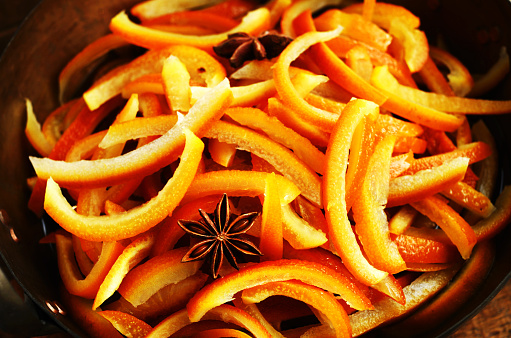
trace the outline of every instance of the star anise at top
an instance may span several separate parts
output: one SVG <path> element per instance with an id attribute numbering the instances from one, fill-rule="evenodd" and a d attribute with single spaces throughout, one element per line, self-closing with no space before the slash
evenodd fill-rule
<path id="1" fill-rule="evenodd" d="M 243 32 L 234 33 L 228 35 L 228 39 L 213 47 L 214 52 L 221 57 L 229 58 L 229 62 L 233 68 L 239 68 L 245 61 L 254 60 L 261 60 L 265 58 L 270 59 L 279 55 L 292 40 L 290 37 L 274 33 L 274 32 L 267 31 L 257 37 L 255 37 Z"/>
<path id="2" fill-rule="evenodd" d="M 192 246 L 182 259 L 182 262 L 186 262 L 210 258 L 212 277 L 217 278 L 225 256 L 230 264 L 235 268 L 238 269 L 237 261 L 235 256 L 240 253 L 250 255 L 262 255 L 259 249 L 252 243 L 249 240 L 239 237 L 250 229 L 259 214 L 258 212 L 254 212 L 238 215 L 231 214 L 227 195 L 224 194 L 217 206 L 214 214 L 209 214 L 200 208 L 199 210 L 202 220 L 198 221 L 182 220 L 178 221 L 179 226 L 185 231 L 195 237 L 203 239 L 196 244 Z"/>

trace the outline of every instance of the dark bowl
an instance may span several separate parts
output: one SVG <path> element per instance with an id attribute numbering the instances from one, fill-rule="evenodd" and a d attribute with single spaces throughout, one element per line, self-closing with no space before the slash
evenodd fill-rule
<path id="1" fill-rule="evenodd" d="M 39 335 L 63 331 L 78 336 L 87 336 L 70 317 L 62 307 L 58 289 L 59 279 L 54 251 L 51 246 L 37 244 L 44 233 L 43 223 L 26 208 L 29 195 L 26 179 L 33 174 L 27 155 L 34 154 L 24 135 L 25 115 L 25 97 L 32 101 L 38 119 L 42 120 L 58 105 L 57 80 L 59 72 L 68 60 L 87 44 L 107 32 L 109 19 L 122 9 L 131 7 L 137 0 L 111 0 L 107 1 L 89 0 L 47 0 L 41 2 L 24 23 L 2 56 L 0 68 L 0 253 L 4 262 L 0 266 L 6 272 L 0 276 L 0 288 L 13 290 L 9 281 L 10 275 L 22 287 L 21 297 L 0 292 L 0 313 L 1 331 L 16 328 L 16 333 L 26 336 Z M 506 0 L 483 1 L 478 0 L 408 1 L 400 2 L 422 18 L 422 28 L 426 30 L 432 41 L 441 35 L 452 50 L 473 72 L 482 73 L 496 61 L 501 46 L 505 45 L 511 52 L 511 4 Z M 432 329 L 428 336 L 444 336 L 451 333 L 485 306 L 498 292 L 511 276 L 511 251 L 508 244 L 511 240 L 511 229 L 507 229 L 496 238 L 497 256 L 485 283 L 464 307 L 440 326 Z M 511 124 L 511 116 L 491 116 L 485 119 L 498 142 L 501 164 L 501 185 L 509 182 L 509 151 L 511 143 L 511 136 L 507 129 Z M 511 99 L 511 76 L 487 96 L 496 99 Z M 486 33 L 491 33 L 486 40 L 480 38 Z"/>

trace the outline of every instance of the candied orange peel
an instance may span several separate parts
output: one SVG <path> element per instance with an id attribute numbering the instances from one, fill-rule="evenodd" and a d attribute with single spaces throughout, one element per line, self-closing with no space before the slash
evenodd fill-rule
<path id="1" fill-rule="evenodd" d="M 511 113 L 511 101 L 496 101 L 465 97 L 495 85 L 502 78 L 491 72 L 479 83 L 457 57 L 428 43 L 417 16 L 404 7 L 371 0 L 345 6 L 338 0 L 273 0 L 264 5 L 251 0 L 173 2 L 156 0 L 142 2 L 112 18 L 109 33 L 87 46 L 64 67 L 58 80 L 62 105 L 38 122 L 39 111 L 26 98 L 27 120 L 25 135 L 39 156 L 30 156 L 35 175 L 28 207 L 40 216 L 45 211 L 61 228 L 41 241 L 41 245 L 55 241 L 60 276 L 71 307 L 91 326 L 128 336 L 156 337 L 164 335 L 262 337 L 293 335 L 355 337 L 425 307 L 401 324 L 408 329 L 420 321 L 423 331 L 440 320 L 434 313 L 455 297 L 457 309 L 469 297 L 460 290 L 475 290 L 483 283 L 493 252 L 491 240 L 511 221 L 511 187 L 496 191 L 499 173 L 496 143 L 483 121 L 473 124 L 467 116 Z M 230 224 L 215 207 L 223 194 L 229 194 L 228 210 L 236 214 L 258 214 L 249 228 L 237 227 L 263 255 L 252 256 L 223 251 L 231 247 L 216 243 L 228 239 L 223 228 L 208 229 L 217 242 L 196 246 L 209 238 L 203 232 L 180 228 L 183 219 L 192 227 L 209 216 L 212 224 Z M 81 79 L 103 55 L 120 48 L 137 48 L 137 56 L 121 65 L 109 65 L 83 93 L 73 93 Z M 201 259 L 207 252 L 196 252 L 197 261 L 181 262 L 190 249 L 211 250 L 237 264 L 220 264 L 211 279 Z M 272 37 L 285 35 L 284 49 L 268 57 L 264 49 L 271 50 Z M 495 69 L 509 70 L 507 57 L 496 64 Z M 453 314 L 454 305 L 442 308 L 442 313 Z M 302 315 L 314 324 L 302 328 Z M 236 56 L 240 63 L 230 63 L 225 55 Z M 225 53 L 216 54 L 214 47 L 220 44 Z M 296 327 L 282 330 L 289 322 Z M 426 302 L 439 294 L 435 302 Z"/>

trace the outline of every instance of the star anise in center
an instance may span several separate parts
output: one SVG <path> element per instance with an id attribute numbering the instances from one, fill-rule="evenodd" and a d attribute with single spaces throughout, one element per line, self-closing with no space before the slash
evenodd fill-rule
<path id="1" fill-rule="evenodd" d="M 233 68 L 239 68 L 245 61 L 254 60 L 261 60 L 265 58 L 270 59 L 279 55 L 292 40 L 291 38 L 271 31 L 267 31 L 257 37 L 255 37 L 243 32 L 229 34 L 227 39 L 212 48 L 217 55 L 228 58 L 230 63 Z"/>
<path id="2" fill-rule="evenodd" d="M 253 224 L 259 213 L 253 212 L 240 215 L 231 214 L 227 195 L 224 194 L 217 206 L 215 212 L 210 214 L 199 208 L 199 213 L 202 218 L 200 221 L 182 220 L 178 221 L 179 226 L 186 232 L 195 237 L 201 239 L 198 243 L 192 246 L 182 259 L 182 262 L 186 262 L 205 259 L 209 259 L 211 266 L 212 277 L 217 278 L 225 256 L 227 260 L 234 268 L 238 269 L 236 255 L 242 254 L 251 255 L 263 255 L 260 251 L 253 243 L 246 239 L 240 236 L 247 232 Z"/>

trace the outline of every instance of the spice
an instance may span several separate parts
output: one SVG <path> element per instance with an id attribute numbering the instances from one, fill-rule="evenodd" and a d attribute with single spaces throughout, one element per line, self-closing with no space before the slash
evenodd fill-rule
<path id="1" fill-rule="evenodd" d="M 236 254 L 256 255 L 263 255 L 258 248 L 250 241 L 239 236 L 248 231 L 260 213 L 252 212 L 240 215 L 231 214 L 227 195 L 224 194 L 217 206 L 215 212 L 211 214 L 199 209 L 202 220 L 198 221 L 184 220 L 179 220 L 178 223 L 181 228 L 192 236 L 202 239 L 197 244 L 193 245 L 183 258 L 181 262 L 187 262 L 196 260 L 209 259 L 211 266 L 212 277 L 217 278 L 225 256 L 230 264 L 235 268 L 238 269 Z"/>
<path id="2" fill-rule="evenodd" d="M 259 36 L 255 37 L 243 32 L 234 33 L 228 35 L 228 39 L 213 47 L 214 52 L 221 57 L 229 58 L 229 61 L 232 67 L 239 68 L 245 61 L 254 60 L 270 59 L 279 55 L 282 51 L 292 40 L 291 38 L 271 31 L 266 31 Z"/>

